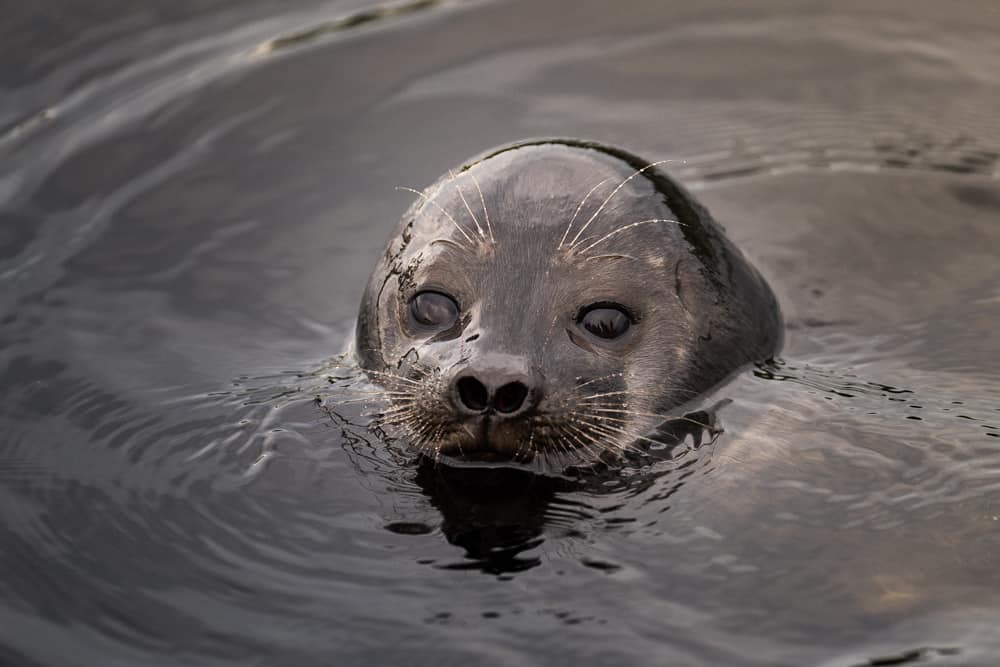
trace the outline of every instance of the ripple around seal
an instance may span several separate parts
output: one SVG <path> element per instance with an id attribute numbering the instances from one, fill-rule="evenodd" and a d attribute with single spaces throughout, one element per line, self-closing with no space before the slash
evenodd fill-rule
<path id="1" fill-rule="evenodd" d="M 5 571 L 19 573 L 3 583 L 5 637 L 26 640 L 47 626 L 87 618 L 85 629 L 73 642 L 81 660 L 98 661 L 108 641 L 139 653 L 184 645 L 190 653 L 234 660 L 248 650 L 246 627 L 259 628 L 252 643 L 262 656 L 277 651 L 289 656 L 305 650 L 278 619 L 295 618 L 294 625 L 325 624 L 324 606 L 384 585 L 399 575 L 390 547 L 370 543 L 368 519 L 356 501 L 358 491 L 330 485 L 322 478 L 340 458 L 326 462 L 316 447 L 328 423 L 309 393 L 327 383 L 326 377 L 300 373 L 241 381 L 237 391 L 173 403 L 187 406 L 183 421 L 143 420 L 141 407 L 109 396 L 62 371 L 52 383 L 4 406 L 10 413 L 48 405 L 66 416 L 59 422 L 40 422 L 11 436 L 7 459 L 16 463 L 2 467 L 5 516 L 0 557 Z M 247 461 L 259 455 L 261 446 L 274 446 L 284 454 L 253 484 L 245 476 Z M 358 543 L 353 557 L 321 558 L 321 553 L 337 554 L 344 540 Z M 122 573 L 113 554 L 127 545 L 133 567 Z M 335 645 L 318 638 L 311 650 L 332 651 Z M 297 477 L 303 494 L 287 495 L 288 484 Z M 41 439 L 50 444 L 45 449 L 32 446 Z M 212 449 L 192 457 L 206 442 Z M 33 656 L 46 655 L 29 642 Z M 307 467 L 294 465 L 304 454 Z"/>
<path id="2" fill-rule="evenodd" d="M 795 383 L 805 389 L 795 392 L 804 407 L 811 402 L 810 412 L 825 413 L 823 431 L 836 433 L 851 445 L 837 453 L 857 464 L 853 478 L 866 473 L 886 476 L 868 478 L 861 492 L 829 494 L 829 501 L 843 504 L 847 522 L 876 523 L 882 513 L 898 514 L 897 522 L 920 516 L 931 517 L 948 508 L 960 508 L 976 501 L 989 508 L 989 498 L 1000 498 L 1000 451 L 988 435 L 996 430 L 996 402 L 976 397 L 950 395 L 939 388 L 900 388 L 870 379 L 858 371 L 785 363 L 760 368 L 756 374 L 763 379 Z"/>

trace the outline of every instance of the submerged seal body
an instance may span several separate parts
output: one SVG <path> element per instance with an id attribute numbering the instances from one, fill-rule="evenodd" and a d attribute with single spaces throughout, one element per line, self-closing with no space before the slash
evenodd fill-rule
<path id="1" fill-rule="evenodd" d="M 717 384 L 745 364 L 770 358 L 779 348 L 783 332 L 779 307 L 769 287 L 702 206 L 658 167 L 622 150 L 590 142 L 554 139 L 523 142 L 498 148 L 471 160 L 423 191 L 405 214 L 370 278 L 360 309 L 355 341 L 359 360 L 391 404 L 383 416 L 425 454 L 477 460 L 590 460 L 605 452 L 628 449 L 675 408 Z"/>

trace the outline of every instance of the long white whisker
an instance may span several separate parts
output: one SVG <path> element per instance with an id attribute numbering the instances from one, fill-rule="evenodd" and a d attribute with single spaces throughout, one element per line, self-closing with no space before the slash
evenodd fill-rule
<path id="1" fill-rule="evenodd" d="M 392 381 L 396 381 L 405 382 L 420 387 L 425 386 L 421 382 L 395 374 L 387 372 L 374 370 L 370 369 L 366 369 L 364 372 L 368 374 L 384 377 Z"/>
<path id="2" fill-rule="evenodd" d="M 673 445 L 645 436 L 641 435 L 629 429 L 617 427 L 605 424 L 594 426 L 598 429 L 603 429 L 608 433 L 609 437 L 616 437 L 611 434 L 618 434 L 623 438 L 627 438 L 633 440 L 640 440 L 666 447 L 669 447 Z M 639 449 L 631 448 L 631 450 L 640 453 L 646 453 Z M 624 443 L 621 444 L 626 448 Z"/>
<path id="3" fill-rule="evenodd" d="M 625 373 L 619 372 L 593 378 L 592 379 L 577 385 L 575 388 L 578 389 L 599 381 L 618 377 L 622 377 Z"/>
<path id="4" fill-rule="evenodd" d="M 462 226 L 442 207 L 436 202 L 425 194 L 415 189 L 402 186 L 397 186 L 396 190 L 404 190 L 415 194 L 423 198 L 426 203 L 433 205 L 445 215 L 460 232 L 470 244 L 474 245 L 473 239 L 467 234 Z"/>
<path id="5" fill-rule="evenodd" d="M 619 391 L 615 391 L 602 393 L 579 397 L 578 401 L 589 401 L 590 399 L 594 399 L 603 397 L 619 395 L 629 395 L 635 393 L 628 390 L 621 390 Z"/>
<path id="6" fill-rule="evenodd" d="M 672 223 L 682 225 L 679 221 L 671 219 L 650 219 L 627 224 L 618 228 L 596 240 L 580 250 L 580 254 L 586 254 L 590 249 L 612 237 L 629 229 L 643 225 L 658 223 Z"/>
<path id="7" fill-rule="evenodd" d="M 587 405 L 587 410 L 591 412 L 597 412 L 602 413 L 599 419 L 614 421 L 625 424 L 630 421 L 622 417 L 612 415 L 626 415 L 636 417 L 641 417 L 661 420 L 660 424 L 670 421 L 684 421 L 711 430 L 715 427 L 710 423 L 704 423 L 694 419 L 686 415 L 667 415 L 652 413 L 639 412 L 622 408 L 614 408 L 606 409 L 594 407 Z"/>
<path id="8" fill-rule="evenodd" d="M 598 435 L 609 440 L 611 444 L 617 448 L 619 453 L 624 452 L 628 452 L 640 454 L 645 453 L 635 443 L 635 438 L 629 433 L 621 429 L 614 429 L 603 423 L 591 423 L 589 427 Z"/>
<path id="9" fill-rule="evenodd" d="M 469 174 L 477 188 L 482 206 L 484 216 L 491 242 L 495 244 L 495 240 L 490 220 L 483 193 L 477 178 L 476 178 L 474 173 L 470 170 Z"/>
<path id="10" fill-rule="evenodd" d="M 575 220 L 583 207 L 593 192 L 610 179 L 610 177 L 601 181 L 591 188 L 580 202 L 569 222 L 562 238 L 557 248 L 558 249 L 562 248 L 571 229 Z"/>
<path id="11" fill-rule="evenodd" d="M 632 174 L 626 178 L 613 190 L 576 234 L 570 243 L 571 247 L 576 244 L 582 234 L 604 209 L 617 192 L 635 177 L 656 166 L 671 161 L 669 160 L 662 160 L 647 165 Z"/>
<path id="12" fill-rule="evenodd" d="M 582 423 L 589 425 L 585 422 L 579 421 L 575 423 L 568 423 L 565 428 L 570 429 L 586 441 L 581 441 L 579 437 L 576 439 L 585 453 L 591 458 L 596 460 L 600 455 L 600 450 L 596 444 L 592 434 L 581 428 L 577 424 Z"/>
<path id="13" fill-rule="evenodd" d="M 617 425 L 606 423 L 605 419 L 601 418 L 600 422 L 589 422 L 589 424 L 594 430 L 607 436 L 615 440 L 621 447 L 625 448 L 627 443 L 623 442 L 625 438 L 636 440 L 652 440 L 641 435 L 633 429 L 629 428 L 624 424 Z M 658 441 L 654 441 L 660 444 L 665 444 Z"/>
<path id="14" fill-rule="evenodd" d="M 482 238 L 486 238 L 485 232 L 481 226 L 478 219 L 471 209 L 462 189 L 455 181 L 456 177 L 453 171 L 448 171 L 451 177 L 451 181 L 454 182 L 454 186 L 458 193 L 468 213 L 473 220 L 477 230 Z"/>

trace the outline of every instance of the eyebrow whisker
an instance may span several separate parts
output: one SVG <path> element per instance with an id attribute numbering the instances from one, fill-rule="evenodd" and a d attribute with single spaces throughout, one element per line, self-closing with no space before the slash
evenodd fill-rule
<path id="1" fill-rule="evenodd" d="M 491 241 L 495 244 L 495 240 L 490 220 L 483 193 L 477 178 L 471 170 L 469 174 L 476 186 L 480 199 L 485 220 Z"/>
<path id="2" fill-rule="evenodd" d="M 446 216 L 461 233 L 469 243 L 474 245 L 473 239 L 469 236 L 461 225 L 439 204 L 422 192 L 415 189 L 403 186 L 397 186 L 396 189 L 411 192 L 423 198 L 426 203 L 434 205 L 439 210 Z"/>
<path id="3" fill-rule="evenodd" d="M 605 178 L 590 189 L 580 202 L 569 222 L 557 249 L 561 249 L 563 246 L 575 220 L 579 214 L 582 208 L 593 192 L 597 190 L 602 185 L 607 182 L 611 178 Z"/>
<path id="4" fill-rule="evenodd" d="M 597 245 L 616 235 L 633 228 L 643 225 L 659 223 L 670 223 L 684 226 L 682 222 L 672 219 L 650 219 L 631 223 L 624 225 L 601 237 L 580 250 L 580 254 L 585 254 L 591 249 Z"/>
<path id="5" fill-rule="evenodd" d="M 651 163 L 636 171 L 626 178 L 613 190 L 576 234 L 570 243 L 571 247 L 575 246 L 581 235 L 598 216 L 614 196 L 630 181 L 637 176 L 652 168 L 670 161 L 666 159 Z"/>
<path id="6" fill-rule="evenodd" d="M 485 233 L 479 222 L 478 218 L 473 212 L 467 200 L 461 187 L 455 182 L 456 176 L 453 171 L 449 170 L 449 173 L 452 181 L 465 207 L 473 221 L 480 236 L 485 239 L 486 237 Z"/>

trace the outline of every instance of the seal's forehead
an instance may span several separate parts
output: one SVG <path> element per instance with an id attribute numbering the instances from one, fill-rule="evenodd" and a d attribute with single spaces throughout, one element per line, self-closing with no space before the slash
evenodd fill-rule
<path id="1" fill-rule="evenodd" d="M 554 143 L 548 144 L 523 146 L 502 152 L 469 166 L 466 170 L 474 174 L 483 186 L 504 188 L 510 195 L 530 199 L 543 195 L 576 194 L 582 188 L 584 193 L 602 181 L 620 183 L 636 171 L 623 161 L 605 153 L 592 149 Z"/>
<path id="2" fill-rule="evenodd" d="M 450 235 L 462 235 L 462 228 L 469 227 L 476 231 L 493 223 L 495 232 L 532 229 L 537 233 L 562 234 L 570 222 L 595 220 L 587 223 L 590 233 L 613 226 L 624 216 L 633 219 L 666 217 L 670 215 L 652 182 L 633 166 L 614 156 L 593 149 L 554 143 L 513 148 L 482 159 L 444 177 L 427 190 L 430 203 L 418 221 L 417 233 L 440 228 L 430 223 L 443 214 L 455 228 Z"/>

